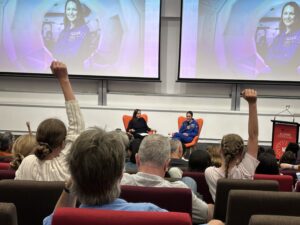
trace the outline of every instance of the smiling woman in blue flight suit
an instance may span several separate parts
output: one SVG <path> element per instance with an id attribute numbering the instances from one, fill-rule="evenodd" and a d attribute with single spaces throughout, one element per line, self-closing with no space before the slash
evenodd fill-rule
<path id="1" fill-rule="evenodd" d="M 186 119 L 183 123 L 179 131 L 179 132 L 174 133 L 172 137 L 173 139 L 177 139 L 181 141 L 183 143 L 188 143 L 192 141 L 193 139 L 198 133 L 199 126 L 196 120 L 193 119 L 193 113 L 192 111 L 188 111 L 186 114 Z"/>

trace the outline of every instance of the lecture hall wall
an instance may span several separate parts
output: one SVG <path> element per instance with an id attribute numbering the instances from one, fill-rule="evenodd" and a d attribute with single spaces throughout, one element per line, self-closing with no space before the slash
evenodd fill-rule
<path id="1" fill-rule="evenodd" d="M 107 81 L 107 88 L 106 105 L 99 104 L 99 91 L 101 93 L 102 81 L 77 79 L 72 81 L 75 93 L 80 103 L 87 127 L 98 126 L 110 130 L 117 128 L 123 129 L 122 114 L 132 114 L 133 109 L 138 108 L 148 114 L 150 127 L 156 129 L 159 133 L 166 135 L 177 130 L 177 116 L 184 115 L 187 110 L 194 110 L 194 117 L 201 117 L 205 120 L 199 141 L 204 143 L 218 143 L 225 133 L 237 133 L 247 140 L 247 105 L 244 100 L 240 100 L 240 107 L 233 111 L 231 95 L 232 90 L 236 88 L 235 84 L 207 83 L 188 83 L 176 82 L 178 66 L 180 26 L 180 0 L 162 0 L 161 34 L 161 82 Z M 36 131 L 39 122 L 48 117 L 57 117 L 67 122 L 64 106 L 64 101 L 58 83 L 53 79 L 9 77 L 0 77 L 0 130 L 9 130 L 21 135 L 26 132 L 26 120 L 31 122 L 32 130 Z M 300 96 L 299 85 L 275 85 L 241 84 L 240 89 L 247 87 L 253 87 L 257 89 L 260 96 L 258 103 L 259 123 L 260 134 L 259 138 L 260 144 L 271 145 L 272 126 L 271 119 L 279 112 L 285 109 L 286 105 L 290 106 L 290 111 L 295 114 L 295 121 L 300 123 Z M 284 115 L 276 118 L 281 120 L 292 121 L 291 117 Z"/>

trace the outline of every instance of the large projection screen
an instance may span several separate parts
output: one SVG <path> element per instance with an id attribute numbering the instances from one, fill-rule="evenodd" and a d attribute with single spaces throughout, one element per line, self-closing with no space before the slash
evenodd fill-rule
<path id="1" fill-rule="evenodd" d="M 300 81 L 300 0 L 296 0 L 292 3 L 285 0 L 182 0 L 182 14 L 180 56 L 179 65 L 179 80 L 219 80 L 231 82 L 235 82 L 239 81 L 244 82 L 257 82 L 295 83 Z"/>
<path id="2" fill-rule="evenodd" d="M 50 73 L 49 65 L 53 59 L 66 62 L 70 74 L 75 76 L 97 78 L 97 77 L 152 79 L 159 80 L 159 47 L 160 25 L 160 14 L 161 4 L 160 0 L 51 0 L 2 0 L 0 6 L 0 75 L 43 76 Z"/>

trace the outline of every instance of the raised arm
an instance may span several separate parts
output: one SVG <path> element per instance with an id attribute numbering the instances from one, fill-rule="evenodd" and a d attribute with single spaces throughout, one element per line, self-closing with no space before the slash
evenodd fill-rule
<path id="1" fill-rule="evenodd" d="M 73 92 L 73 91 L 69 78 L 66 65 L 64 63 L 56 61 L 53 61 L 50 67 L 53 74 L 55 75 L 59 82 L 61 87 L 66 101 L 75 100 L 75 96 Z"/>
<path id="2" fill-rule="evenodd" d="M 257 107 L 257 93 L 255 90 L 251 89 L 245 89 L 242 93 L 244 99 L 248 102 L 249 110 L 248 129 L 248 154 L 249 154 L 254 157 L 257 158 L 258 146 L 258 126 Z"/>
<path id="3" fill-rule="evenodd" d="M 66 109 L 68 120 L 68 130 L 66 140 L 69 141 L 75 141 L 75 140 L 80 133 L 84 130 L 85 126 L 83 117 L 78 103 L 76 100 L 69 78 L 66 65 L 64 63 L 56 61 L 53 61 L 50 67 L 53 73 L 59 82 L 64 95 L 64 96 L 66 103 Z"/>

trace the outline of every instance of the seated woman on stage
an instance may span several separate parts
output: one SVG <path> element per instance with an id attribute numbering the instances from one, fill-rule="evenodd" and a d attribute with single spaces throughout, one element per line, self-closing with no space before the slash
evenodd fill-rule
<path id="1" fill-rule="evenodd" d="M 132 119 L 131 119 L 127 128 L 126 131 L 127 132 L 132 135 L 133 135 L 134 138 L 138 138 L 141 139 L 145 136 L 142 134 L 144 134 L 151 130 L 152 129 L 148 127 L 147 123 L 143 117 L 141 117 L 141 110 L 139 109 L 135 109 L 133 113 Z"/>
<path id="2" fill-rule="evenodd" d="M 192 141 L 194 137 L 198 134 L 199 126 L 196 120 L 193 119 L 193 113 L 192 111 L 188 111 L 186 114 L 186 119 L 182 124 L 181 128 L 180 128 L 179 132 L 174 133 L 172 137 L 173 139 L 177 139 L 181 141 L 183 143 L 188 143 Z"/>

